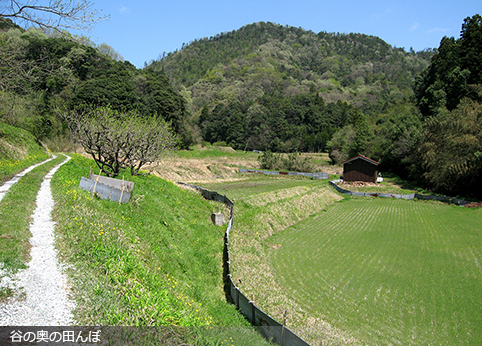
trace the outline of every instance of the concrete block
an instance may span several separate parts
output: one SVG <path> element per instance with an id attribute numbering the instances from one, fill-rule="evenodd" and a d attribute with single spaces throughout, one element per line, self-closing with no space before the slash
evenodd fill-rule
<path id="1" fill-rule="evenodd" d="M 223 225 L 224 223 L 224 215 L 221 213 L 212 213 L 211 216 L 212 222 L 216 225 Z"/>

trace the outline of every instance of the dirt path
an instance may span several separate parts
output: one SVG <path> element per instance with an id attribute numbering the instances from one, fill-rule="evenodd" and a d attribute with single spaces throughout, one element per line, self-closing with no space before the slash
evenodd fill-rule
<path id="1" fill-rule="evenodd" d="M 33 221 L 30 227 L 31 236 L 30 240 L 31 246 L 31 261 L 27 264 L 28 268 L 20 271 L 11 279 L 2 281 L 3 286 L 7 285 L 16 291 L 23 293 L 18 297 L 9 298 L 6 303 L 0 306 L 0 325 L 7 326 L 11 325 L 48 326 L 68 325 L 72 323 L 72 316 L 71 311 L 75 306 L 75 302 L 69 299 L 66 287 L 66 277 L 62 273 L 62 268 L 57 261 L 57 252 L 54 246 L 54 224 L 51 215 L 54 204 L 50 186 L 51 179 L 60 166 L 66 163 L 71 157 L 67 157 L 65 161 L 53 168 L 44 178 L 37 196 L 36 202 L 37 206 L 32 216 Z"/>

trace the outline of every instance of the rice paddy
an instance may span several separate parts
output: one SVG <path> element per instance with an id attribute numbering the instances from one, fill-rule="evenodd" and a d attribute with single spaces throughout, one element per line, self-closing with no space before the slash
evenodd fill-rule
<path id="1" fill-rule="evenodd" d="M 268 243 L 278 245 L 269 247 L 269 255 L 276 280 L 300 306 L 314 316 L 320 316 L 329 323 L 355 337 L 356 344 L 399 345 L 467 345 L 482 344 L 482 210 L 415 201 L 364 198 L 344 200 L 311 217 L 304 220 L 269 238 Z"/>

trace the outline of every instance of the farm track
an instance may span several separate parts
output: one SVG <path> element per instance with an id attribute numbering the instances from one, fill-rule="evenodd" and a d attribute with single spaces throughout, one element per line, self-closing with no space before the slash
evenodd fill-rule
<path id="1" fill-rule="evenodd" d="M 57 253 L 54 247 L 54 223 L 51 218 L 51 214 L 54 203 L 50 188 L 50 181 L 58 168 L 71 158 L 67 157 L 64 161 L 53 168 L 45 176 L 38 192 L 36 200 L 36 208 L 32 216 L 33 220 L 30 227 L 31 236 L 30 241 L 32 246 L 30 253 L 31 259 L 27 265 L 27 269 L 19 271 L 12 280 L 7 276 L 2 280 L 2 284 L 25 293 L 25 299 L 19 299 L 13 296 L 0 306 L 0 325 L 31 325 L 42 326 L 67 325 L 72 322 L 71 310 L 75 304 L 67 297 L 66 278 L 59 270 L 57 259 Z M 32 169 L 50 160 L 47 160 L 26 170 L 21 173 L 27 173 Z"/>
<path id="2" fill-rule="evenodd" d="M 17 174 L 11 179 L 7 181 L 3 184 L 0 187 L 0 201 L 3 199 L 13 185 L 15 185 L 19 180 L 21 178 L 31 171 L 37 167 L 54 159 L 56 157 L 55 155 L 48 159 L 33 165 L 29 167 L 21 172 Z"/>

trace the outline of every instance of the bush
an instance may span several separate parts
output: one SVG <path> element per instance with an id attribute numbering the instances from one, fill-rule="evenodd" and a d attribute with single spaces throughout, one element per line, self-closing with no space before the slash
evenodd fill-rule
<path id="1" fill-rule="evenodd" d="M 264 151 L 262 155 L 260 156 L 259 161 L 262 169 L 285 170 L 289 171 L 304 172 L 313 172 L 314 166 L 309 157 L 302 157 L 300 153 L 291 153 L 286 156 L 288 157 L 283 157 L 282 154 L 276 153 L 269 151 Z"/>
<path id="2" fill-rule="evenodd" d="M 282 161 L 281 156 L 280 154 L 274 153 L 268 150 L 269 151 L 264 151 L 260 157 L 259 158 L 260 165 L 262 169 L 281 169 L 282 165 Z"/>

